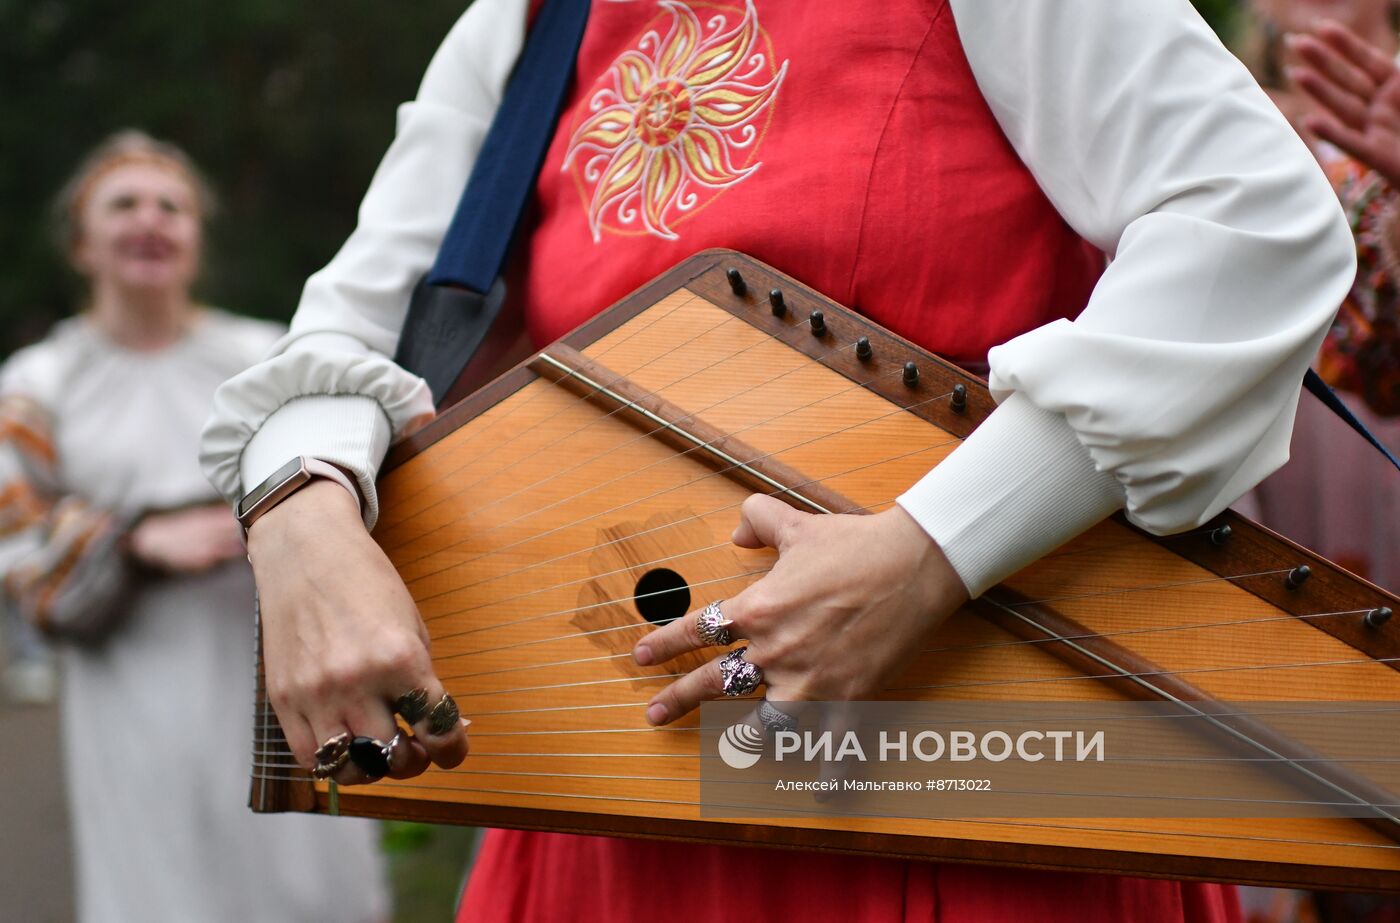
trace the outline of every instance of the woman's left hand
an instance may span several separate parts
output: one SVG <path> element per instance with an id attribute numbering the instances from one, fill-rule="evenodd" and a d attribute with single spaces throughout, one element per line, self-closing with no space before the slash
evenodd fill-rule
<path id="1" fill-rule="evenodd" d="M 768 698 L 773 702 L 846 701 L 872 698 L 898 676 L 918 652 L 919 642 L 968 599 L 966 589 L 935 541 L 898 505 L 875 515 L 816 515 L 799 512 L 773 497 L 754 495 L 746 501 L 732 541 L 744 548 L 775 547 L 780 557 L 770 573 L 721 605 L 724 619 L 732 620 L 730 635 L 748 640 L 747 661 L 761 668 Z M 673 721 L 724 692 L 718 658 L 669 685 L 648 705 L 647 720 L 655 726 Z M 698 610 L 642 638 L 633 650 L 635 660 L 642 665 L 659 664 L 705 646 L 697 634 Z"/>

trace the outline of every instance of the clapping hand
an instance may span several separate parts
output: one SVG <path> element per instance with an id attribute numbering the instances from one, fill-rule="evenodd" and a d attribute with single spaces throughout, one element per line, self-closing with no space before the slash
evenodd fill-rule
<path id="1" fill-rule="evenodd" d="M 1325 20 L 1313 34 L 1291 34 L 1286 41 L 1301 63 L 1288 69 L 1289 79 L 1318 105 L 1316 110 L 1303 118 L 1303 128 L 1333 144 L 1371 168 L 1400 189 L 1400 69 L 1390 57 L 1339 23 Z"/>

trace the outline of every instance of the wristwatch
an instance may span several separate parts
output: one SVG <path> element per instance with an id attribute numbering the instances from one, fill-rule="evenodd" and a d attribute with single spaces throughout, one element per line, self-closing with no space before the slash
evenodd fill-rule
<path id="1" fill-rule="evenodd" d="M 260 517 L 314 479 L 323 478 L 334 481 L 344 487 L 354 499 L 359 512 L 361 505 L 359 490 L 341 470 L 330 463 L 308 456 L 298 456 L 280 467 L 255 488 L 243 496 L 236 507 L 235 514 L 244 531 L 245 539 L 248 530 Z"/>

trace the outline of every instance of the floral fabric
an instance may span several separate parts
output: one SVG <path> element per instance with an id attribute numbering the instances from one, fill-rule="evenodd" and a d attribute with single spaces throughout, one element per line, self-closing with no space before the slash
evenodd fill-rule
<path id="1" fill-rule="evenodd" d="M 1347 157 L 1334 162 L 1328 171 L 1346 212 L 1357 242 L 1358 271 L 1356 281 L 1328 334 L 1318 358 L 1318 372 L 1331 386 L 1360 395 L 1372 409 L 1383 416 L 1400 416 L 1400 260 L 1394 235 L 1400 227 L 1400 193 L 1378 174 Z"/>

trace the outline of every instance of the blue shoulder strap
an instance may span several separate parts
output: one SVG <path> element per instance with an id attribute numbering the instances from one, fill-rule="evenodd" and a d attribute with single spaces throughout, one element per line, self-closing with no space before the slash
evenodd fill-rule
<path id="1" fill-rule="evenodd" d="M 500 275 L 555 128 L 588 17 L 590 0 L 546 0 L 532 27 L 430 273 L 414 288 L 394 360 L 426 381 L 439 405 L 451 398 L 455 384 L 486 341 L 505 307 L 505 287 Z"/>
<path id="2" fill-rule="evenodd" d="M 1304 379 L 1304 386 L 1325 405 L 1339 416 L 1387 458 L 1396 468 L 1400 471 L 1400 460 L 1367 429 L 1354 415 L 1345 404 L 1314 370 L 1308 369 Z"/>
<path id="3" fill-rule="evenodd" d="M 428 279 L 429 285 L 461 287 L 479 293 L 488 292 L 501 272 L 511 242 L 540 169 L 560 111 L 589 13 L 590 0 L 545 0 L 529 32 L 527 42 L 512 75 Z"/>

